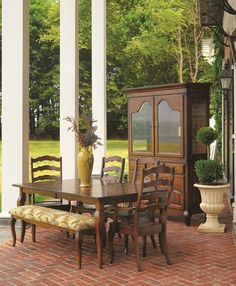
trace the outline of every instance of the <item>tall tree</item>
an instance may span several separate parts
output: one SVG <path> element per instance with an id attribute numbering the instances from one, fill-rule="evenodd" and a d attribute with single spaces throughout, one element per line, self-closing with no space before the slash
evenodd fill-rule
<path id="1" fill-rule="evenodd" d="M 59 127 L 59 44 L 53 40 L 55 38 L 49 36 L 48 41 L 43 41 L 43 34 L 49 31 L 54 34 L 59 30 L 56 28 L 59 24 L 59 5 L 58 1 L 48 0 L 43 1 L 39 0 L 32 0 L 30 8 L 30 136 L 45 136 L 58 137 Z"/>
<path id="2" fill-rule="evenodd" d="M 199 20 L 199 9 L 197 0 L 147 0 L 113 1 L 111 0 L 107 2 L 107 9 L 108 65 L 108 130 L 118 130 L 118 135 L 121 135 L 127 130 L 126 99 L 121 90 L 126 86 L 142 86 L 189 81 L 195 82 L 205 77 L 205 68 L 210 66 L 201 58 L 200 49 L 200 41 L 202 33 L 200 29 Z M 111 128 L 111 126 L 117 126 L 117 128 Z"/>
<path id="3" fill-rule="evenodd" d="M 122 90 L 125 86 L 143 86 L 188 81 L 195 82 L 206 78 L 208 64 L 201 58 L 199 49 L 201 34 L 198 17 L 198 0 L 107 0 L 107 90 L 108 136 L 127 136 L 127 99 Z M 59 113 L 59 0 L 31 0 L 30 21 L 31 37 L 30 41 L 31 45 L 30 90 L 31 97 L 30 104 L 30 126 L 31 136 L 42 134 L 50 134 L 58 137 Z M 79 37 L 80 61 L 80 111 L 87 112 L 91 107 L 91 1 L 80 0 L 80 14 L 79 21 L 80 33 Z"/>

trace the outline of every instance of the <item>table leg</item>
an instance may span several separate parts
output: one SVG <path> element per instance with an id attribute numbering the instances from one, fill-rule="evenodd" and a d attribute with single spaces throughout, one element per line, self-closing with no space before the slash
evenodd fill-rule
<path id="1" fill-rule="evenodd" d="M 99 268 L 102 268 L 103 262 L 103 242 L 104 224 L 104 206 L 102 202 L 98 201 L 96 204 L 95 218 L 96 236 L 97 246 L 97 250 L 98 264 Z"/>
<path id="2" fill-rule="evenodd" d="M 20 188 L 20 192 L 19 197 L 17 201 L 17 206 L 25 205 L 26 199 L 26 195 L 23 191 L 23 188 Z"/>

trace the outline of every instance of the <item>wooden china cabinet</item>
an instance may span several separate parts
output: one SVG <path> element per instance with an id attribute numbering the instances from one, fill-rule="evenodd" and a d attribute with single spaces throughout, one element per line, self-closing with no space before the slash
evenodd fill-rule
<path id="1" fill-rule="evenodd" d="M 186 224 L 190 225 L 191 218 L 192 214 L 202 212 L 199 206 L 200 200 L 200 192 L 192 186 L 197 181 L 194 169 L 194 164 L 197 159 L 206 159 L 206 147 L 196 142 L 195 138 L 197 129 L 209 125 L 209 94 L 210 84 L 204 83 L 183 83 L 148 87 L 134 88 L 129 88 L 124 90 L 128 97 L 128 130 L 129 152 L 129 171 L 130 179 L 132 180 L 135 164 L 135 158 L 155 159 L 167 165 L 175 166 L 176 172 L 174 184 L 174 191 L 171 196 L 171 201 L 169 211 L 169 216 L 184 216 Z"/>

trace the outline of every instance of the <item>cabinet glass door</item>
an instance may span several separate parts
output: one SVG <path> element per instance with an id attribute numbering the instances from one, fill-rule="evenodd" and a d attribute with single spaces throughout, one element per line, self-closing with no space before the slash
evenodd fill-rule
<path id="1" fill-rule="evenodd" d="M 177 107 L 176 102 L 172 102 L 175 104 L 171 104 L 171 100 L 163 100 L 165 99 L 159 101 L 157 105 L 157 152 L 167 154 L 182 154 L 182 140 L 181 115 L 180 110 L 181 106 L 180 101 Z"/>
<path id="2" fill-rule="evenodd" d="M 152 105 L 148 102 L 143 102 L 139 110 L 138 111 L 131 114 L 131 134 L 132 142 L 131 149 L 132 147 L 132 152 L 152 152 L 152 115 Z"/>

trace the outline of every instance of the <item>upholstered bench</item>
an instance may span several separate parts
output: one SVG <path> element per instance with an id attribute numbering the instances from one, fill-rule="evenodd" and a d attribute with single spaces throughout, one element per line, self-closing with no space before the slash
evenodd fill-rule
<path id="1" fill-rule="evenodd" d="M 78 214 L 50 208 L 34 205 L 28 205 L 16 207 L 10 210 L 11 217 L 10 224 L 13 240 L 13 247 L 16 243 L 16 234 L 15 227 L 16 219 L 20 219 L 22 222 L 21 239 L 19 240 L 23 243 L 25 234 L 26 227 L 26 223 L 30 223 L 32 226 L 32 238 L 33 242 L 36 242 L 35 235 L 35 226 L 48 227 L 54 228 L 66 231 L 75 234 L 76 239 L 78 242 L 78 252 L 79 268 L 81 268 L 81 263 L 82 243 L 83 235 L 95 235 L 95 225 L 94 218 L 90 216 L 82 214 Z"/>

